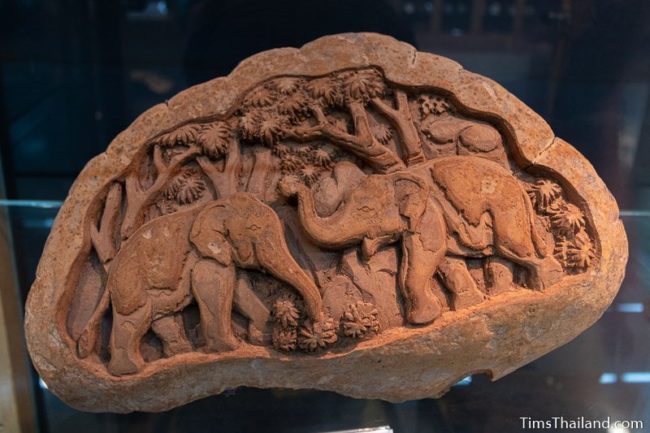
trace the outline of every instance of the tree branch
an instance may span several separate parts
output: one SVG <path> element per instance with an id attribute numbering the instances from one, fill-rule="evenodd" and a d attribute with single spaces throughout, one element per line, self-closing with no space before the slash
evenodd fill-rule
<path id="1" fill-rule="evenodd" d="M 156 146 L 154 149 L 154 164 L 159 173 L 152 185 L 143 191 L 135 173 L 129 173 L 125 180 L 127 205 L 124 218 L 121 229 L 121 235 L 122 239 L 127 239 L 141 224 L 143 210 L 152 203 L 162 189 L 166 187 L 172 176 L 176 174 L 187 161 L 201 152 L 201 148 L 195 145 L 191 145 L 183 152 L 173 157 L 168 165 L 163 164 L 161 156 L 156 156 Z M 159 159 L 157 163 L 155 159 Z"/>
<path id="2" fill-rule="evenodd" d="M 110 261 L 114 257 L 116 252 L 115 237 L 115 230 L 118 217 L 121 209 L 122 193 L 122 188 L 120 184 L 116 182 L 111 185 L 105 200 L 102 215 L 99 222 L 99 226 L 92 224 L 90 228 L 90 233 L 91 241 L 99 259 L 106 270 Z"/>
<path id="3" fill-rule="evenodd" d="M 159 145 L 155 145 L 154 147 L 153 154 L 153 162 L 158 174 L 159 174 L 164 171 L 166 167 L 164 161 L 162 154 L 162 151 Z"/>
<path id="4" fill-rule="evenodd" d="M 425 161 L 425 157 L 422 150 L 422 144 L 419 135 L 412 118 L 407 95 L 403 90 L 396 90 L 395 94 L 396 108 L 392 108 L 380 98 L 374 98 L 370 101 L 376 109 L 390 121 L 397 131 L 404 146 L 407 157 L 407 164 L 410 165 L 420 163 Z"/>
<path id="5" fill-rule="evenodd" d="M 254 165 L 249 179 L 246 186 L 246 191 L 251 193 L 259 197 L 264 198 L 267 186 L 266 181 L 272 169 L 272 157 L 270 149 L 264 149 L 254 152 Z"/>
<path id="6" fill-rule="evenodd" d="M 198 157 L 196 160 L 200 167 L 209 178 L 218 197 L 219 198 L 226 197 L 237 192 L 238 177 L 240 166 L 240 155 L 239 146 L 236 138 L 232 138 L 228 148 L 229 150 L 225 160 L 223 171 L 219 171 L 215 166 L 210 159 L 204 156 Z"/>
<path id="7" fill-rule="evenodd" d="M 301 142 L 311 141 L 325 138 L 342 148 L 351 152 L 363 159 L 375 167 L 381 172 L 388 172 L 405 168 L 403 161 L 392 151 L 379 143 L 371 133 L 366 111 L 362 104 L 357 102 L 350 102 L 349 107 L 355 127 L 355 135 L 342 130 L 331 124 L 322 111 L 320 107 L 312 107 L 312 111 L 318 123 L 313 126 L 295 128 L 286 132 L 285 137 Z"/>

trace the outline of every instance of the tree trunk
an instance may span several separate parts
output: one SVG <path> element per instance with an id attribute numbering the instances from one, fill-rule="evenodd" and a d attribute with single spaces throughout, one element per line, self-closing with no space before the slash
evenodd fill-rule
<path id="1" fill-rule="evenodd" d="M 395 90 L 396 109 L 389 106 L 379 98 L 374 98 L 372 101 L 373 106 L 391 122 L 398 132 L 406 154 L 407 165 L 412 165 L 424 162 L 426 158 L 423 153 L 420 137 L 413 121 L 410 109 L 408 103 L 408 98 L 405 92 L 401 90 Z"/>

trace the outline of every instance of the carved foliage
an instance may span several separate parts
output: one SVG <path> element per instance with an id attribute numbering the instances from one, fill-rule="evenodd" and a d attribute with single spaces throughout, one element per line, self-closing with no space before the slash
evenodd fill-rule
<path id="1" fill-rule="evenodd" d="M 580 208 L 566 200 L 562 189 L 559 184 L 549 179 L 539 179 L 529 187 L 528 191 L 535 209 L 550 222 L 550 226 L 555 243 L 554 254 L 566 270 L 572 273 L 584 271 L 590 266 L 595 257 L 594 245 L 587 231 L 587 220 L 585 214 Z"/>

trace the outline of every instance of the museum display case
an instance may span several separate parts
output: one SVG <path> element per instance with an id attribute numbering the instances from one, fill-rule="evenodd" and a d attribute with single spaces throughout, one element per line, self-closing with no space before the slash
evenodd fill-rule
<path id="1" fill-rule="evenodd" d="M 0 184 L 0 426 L 15 431 L 255 431 L 309 432 L 366 431 L 389 432 L 443 431 L 456 432 L 559 430 L 642 432 L 649 421 L 650 355 L 645 344 L 649 333 L 650 184 L 650 65 L 648 63 L 650 7 L 642 2 L 537 1 L 532 0 L 333 2 L 327 6 L 292 1 L 132 1 L 111 5 L 85 1 L 65 12 L 63 2 L 46 7 L 22 1 L 0 6 L 4 22 L 0 73 L 0 159 L 4 184 Z M 582 320 L 586 297 L 569 301 L 535 330 L 526 328 L 526 342 L 537 349 L 524 364 L 512 354 L 526 353 L 522 345 L 500 355 L 519 368 L 492 383 L 489 370 L 454 378 L 448 392 L 440 398 L 414 399 L 436 373 L 432 362 L 414 348 L 397 387 L 386 385 L 400 373 L 371 374 L 370 358 L 359 357 L 354 371 L 317 368 L 302 381 L 287 377 L 238 382 L 214 392 L 175 392 L 181 386 L 218 389 L 219 365 L 192 371 L 190 363 L 175 371 L 166 384 L 147 383 L 148 390 L 113 392 L 111 401 L 91 401 L 96 384 L 65 361 L 67 384 L 52 382 L 57 362 L 33 351 L 35 334 L 40 344 L 54 344 L 59 313 L 64 314 L 80 361 L 96 350 L 97 367 L 128 383 L 130 376 L 147 366 L 128 357 L 111 365 L 107 330 L 88 338 L 75 316 L 88 320 L 83 293 L 60 313 L 55 296 L 39 296 L 40 308 L 32 306 L 31 315 L 51 310 L 56 316 L 31 319 L 32 355 L 39 370 L 48 372 L 39 377 L 26 351 L 23 318 L 26 299 L 52 226 L 68 191 L 86 161 L 103 151 L 141 112 L 160 102 L 178 106 L 174 94 L 201 82 L 229 73 L 236 63 L 259 51 L 283 46 L 299 47 L 320 36 L 344 31 L 378 31 L 408 42 L 422 53 L 437 53 L 497 82 L 546 120 L 555 135 L 567 140 L 588 159 L 617 201 L 630 248 L 614 237 L 600 239 L 593 234 L 592 203 L 582 196 L 582 184 L 561 180 L 562 188 L 544 182 L 564 178 L 564 170 L 578 170 L 579 160 L 559 159 L 557 170 L 527 173 L 525 164 L 512 171 L 530 185 L 531 211 L 545 216 L 546 240 L 555 243 L 554 256 L 574 282 L 581 275 L 595 279 L 584 288 L 606 308 L 596 324 L 579 333 L 601 314 Z M 361 138 L 358 113 L 367 113 L 377 147 L 395 147 L 393 136 L 407 149 L 394 158 L 371 156 L 366 160 L 398 185 L 405 167 L 441 156 L 409 146 L 400 112 L 406 102 L 416 112 L 415 127 L 437 145 L 443 119 L 455 128 L 467 184 L 513 166 L 508 154 L 499 153 L 509 140 L 497 122 L 458 108 L 473 104 L 448 88 L 396 86 L 393 73 L 380 59 L 353 70 L 329 64 L 334 81 L 342 83 L 343 102 L 325 102 L 325 113 L 301 106 L 282 137 L 301 134 L 300 127 L 336 124 L 338 105 L 354 114 L 344 138 L 340 132 L 317 131 L 344 144 Z M 287 294 L 269 297 L 273 318 L 282 300 L 305 309 L 276 330 L 247 326 L 236 313 L 233 330 L 238 338 L 270 345 L 290 359 L 293 353 L 316 351 L 313 363 L 330 345 L 343 358 L 351 342 L 388 341 L 384 331 L 396 326 L 382 316 L 393 307 L 389 300 L 377 307 L 344 291 L 351 300 L 341 306 L 339 341 L 315 339 L 311 346 L 301 327 L 293 341 L 286 340 L 297 326 L 311 326 L 314 334 L 319 298 L 310 295 L 310 279 L 301 283 L 274 265 L 273 258 L 258 251 L 254 265 L 237 244 L 219 246 L 233 249 L 238 269 L 246 265 L 291 282 L 305 302 Z M 228 147 L 230 119 L 198 115 L 156 136 L 144 158 L 159 174 L 171 169 L 188 144 L 168 137 L 195 135 L 203 147 L 195 165 L 179 171 L 177 189 L 166 189 L 163 202 L 149 203 L 160 216 L 221 195 L 219 191 L 229 181 L 211 165 L 234 147 Z M 327 172 L 331 156 L 285 151 L 271 133 L 251 132 L 263 145 L 241 165 L 255 165 L 267 151 L 281 160 L 283 177 L 272 194 L 299 195 L 289 206 L 301 206 L 310 196 L 296 179 L 310 186 L 318 181 L 302 172 L 311 163 Z M 120 206 L 121 180 L 93 193 L 101 200 L 101 207 L 68 207 L 63 216 L 72 228 L 82 214 L 96 218 L 92 257 L 86 266 L 101 267 L 116 256 L 101 238 L 104 221 L 111 221 L 110 209 L 125 213 L 121 227 L 123 240 L 136 231 L 143 215 L 129 215 L 130 202 Z M 458 274 L 458 252 L 453 260 L 443 259 L 431 271 L 451 291 L 447 310 L 475 307 L 471 294 L 455 292 L 450 269 Z M 152 328 L 160 339 L 142 347 L 147 361 L 183 351 L 167 328 Z M 272 224 L 274 216 L 255 198 L 224 203 L 229 215 L 266 215 L 256 227 Z M 74 252 L 74 243 L 52 238 L 60 252 L 49 257 L 48 276 L 66 273 L 63 257 Z M 355 182 L 344 203 L 369 197 L 381 201 L 384 185 Z M 202 227 L 214 231 L 215 214 L 192 214 L 192 244 L 201 251 Z M 382 233 L 375 245 L 365 235 L 359 250 L 371 258 L 381 248 L 394 248 L 395 233 Z M 487 259 L 482 265 L 490 281 L 477 280 L 480 290 L 496 296 L 495 269 L 507 273 L 508 263 L 495 266 Z M 510 281 L 526 288 L 544 284 L 550 275 L 510 271 Z M 309 269 L 294 247 L 295 232 L 287 237 L 288 247 L 274 240 L 276 254 Z M 291 375 L 291 365 L 286 370 L 269 368 L 254 360 L 250 371 L 233 364 L 233 374 Z M 402 308 L 410 329 L 435 321 L 439 315 L 411 311 L 407 300 Z M 314 241 L 330 248 L 340 246 L 305 216 L 301 223 Z M 270 81 L 264 87 L 288 99 L 295 92 L 293 78 Z M 260 104 L 245 102 L 257 89 L 251 86 L 234 116 L 240 126 L 244 116 Z M 612 265 L 601 272 L 590 267 L 599 261 L 604 241 L 611 250 Z M 630 252 L 621 289 L 608 307 L 622 263 Z M 98 280 L 82 269 L 82 285 L 116 278 L 97 271 Z M 348 168 L 331 174 L 339 185 L 358 176 Z M 312 98 L 316 79 L 302 75 L 299 87 Z M 327 391 L 286 388 L 327 388 L 357 397 L 381 397 L 393 401 L 353 398 Z M 392 283 L 403 297 L 416 296 L 418 288 Z M 63 385 L 66 398 L 82 395 L 71 407 L 55 395 Z M 264 104 L 287 116 L 282 98 Z M 551 211 L 555 199 L 563 209 L 575 209 L 573 217 Z M 209 328 L 202 329 L 189 347 L 203 344 Z M 474 162 L 472 152 L 485 152 L 490 163 Z M 462 265 L 471 282 L 478 262 Z M 395 122 L 382 130 L 376 112 Z M 447 191 L 455 185 L 431 168 Z M 359 214 L 344 226 L 363 229 Z M 330 297 L 324 300 L 330 313 L 340 307 Z M 237 387 L 239 383 L 261 383 L 272 388 Z M 215 351 L 223 350 L 223 334 L 216 335 Z M 597 187 L 597 178 L 582 180 L 586 188 Z M 614 281 L 601 296 L 599 281 Z M 81 176 L 88 185 L 105 175 Z M 164 412 L 107 413 L 165 409 Z M 147 245 L 134 248 L 145 257 Z M 399 213 L 414 212 L 400 203 Z M 105 413 L 85 413 L 75 406 Z M 205 244 L 212 255 L 216 242 Z"/>

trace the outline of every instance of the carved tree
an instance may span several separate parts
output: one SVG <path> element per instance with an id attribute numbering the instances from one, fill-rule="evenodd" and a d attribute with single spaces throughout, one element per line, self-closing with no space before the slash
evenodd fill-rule
<path id="1" fill-rule="evenodd" d="M 91 224 L 90 229 L 90 239 L 101 264 L 107 269 L 109 261 L 116 255 L 116 244 L 115 240 L 116 226 L 119 216 L 122 198 L 122 186 L 118 183 L 113 183 L 110 187 L 108 192 L 104 201 L 104 205 L 100 219 L 97 224 Z"/>
<path id="2" fill-rule="evenodd" d="M 270 147 L 282 146 L 282 141 L 287 140 L 304 143 L 325 140 L 365 161 L 381 174 L 403 169 L 407 166 L 396 152 L 385 146 L 389 131 L 379 133 L 371 128 L 368 108 L 373 107 L 394 126 L 405 149 L 408 164 L 424 161 L 420 139 L 411 115 L 406 92 L 400 89 L 389 91 L 381 74 L 372 68 L 358 71 L 346 71 L 315 79 L 283 78 L 273 80 L 255 89 L 247 95 L 239 112 L 239 124 L 241 137 L 246 140 L 260 142 Z M 338 112 L 351 119 L 351 128 L 335 116 Z M 391 91 L 395 100 L 395 107 L 383 98 L 391 96 Z"/>
<path id="3" fill-rule="evenodd" d="M 197 157 L 202 159 L 197 161 L 205 171 L 211 165 L 206 173 L 216 187 L 231 188 L 233 183 L 230 179 L 236 177 L 236 173 L 225 170 L 222 177 L 211 164 L 204 163 L 207 158 L 216 159 L 228 153 L 227 167 L 236 163 L 239 153 L 237 146 L 231 138 L 232 134 L 230 125 L 224 121 L 207 124 L 187 124 L 156 138 L 152 143 L 152 163 L 156 173 L 154 180 L 147 187 L 143 181 L 138 170 L 133 169 L 125 176 L 126 207 L 121 229 L 121 238 L 126 239 L 142 224 L 144 209 L 151 205 L 168 186 L 171 180 L 180 172 L 184 165 Z"/>

